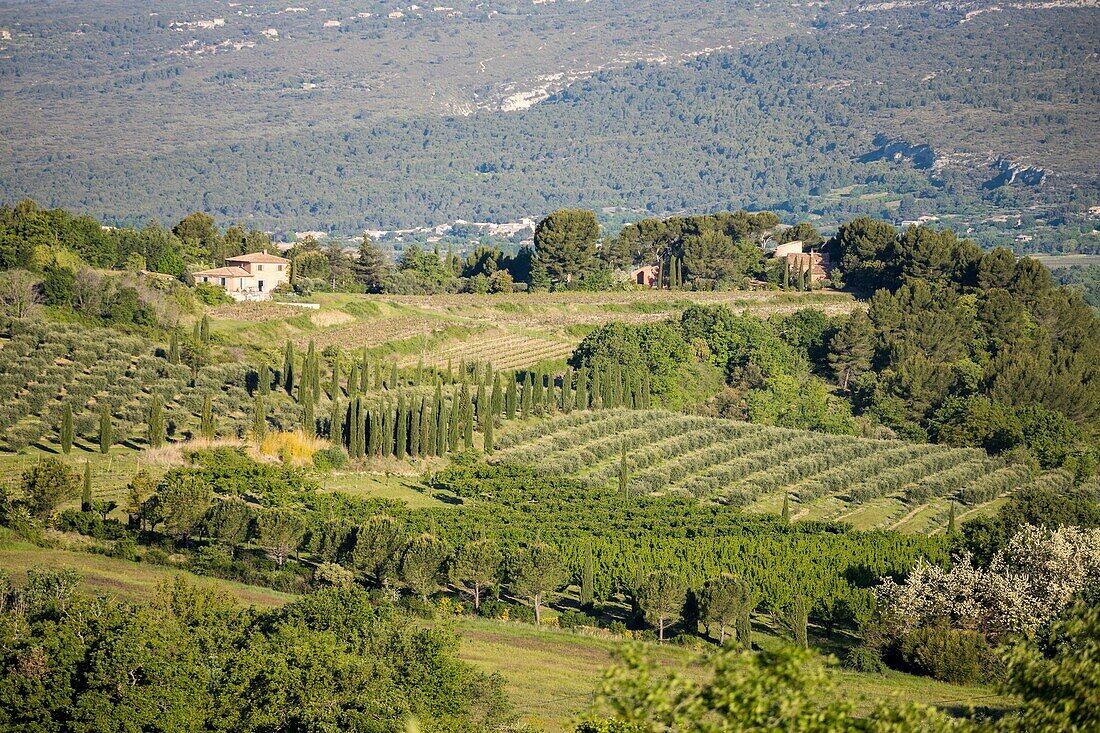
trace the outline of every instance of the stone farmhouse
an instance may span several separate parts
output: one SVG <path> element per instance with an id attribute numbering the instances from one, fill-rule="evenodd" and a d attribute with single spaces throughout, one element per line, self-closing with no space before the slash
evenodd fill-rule
<path id="1" fill-rule="evenodd" d="M 195 283 L 204 283 L 221 287 L 235 300 L 267 300 L 278 286 L 289 282 L 290 270 L 290 260 L 263 252 L 256 252 L 227 258 L 224 267 L 205 270 L 194 273 Z"/>

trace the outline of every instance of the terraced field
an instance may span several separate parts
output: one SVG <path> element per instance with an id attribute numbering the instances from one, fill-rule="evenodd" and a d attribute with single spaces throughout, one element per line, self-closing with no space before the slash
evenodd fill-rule
<path id="1" fill-rule="evenodd" d="M 557 339 L 501 330 L 492 330 L 442 344 L 438 348 L 426 349 L 422 354 L 405 356 L 397 361 L 400 367 L 410 367 L 422 362 L 425 367 L 445 368 L 449 364 L 457 367 L 461 362 L 472 363 L 491 363 L 494 369 L 510 371 L 536 365 L 550 360 L 563 360 L 571 354 L 580 340 Z"/>
<path id="2" fill-rule="evenodd" d="M 911 532 L 934 533 L 945 528 L 953 502 L 959 518 L 992 510 L 1003 497 L 1033 481 L 1066 481 L 1064 475 L 1052 473 L 1033 478 L 1026 467 L 1008 464 L 980 450 L 830 435 L 658 411 L 606 411 L 573 413 L 507 432 L 498 439 L 497 461 L 532 464 L 547 474 L 574 476 L 589 484 L 616 484 L 624 451 L 629 491 L 639 493 L 674 493 L 741 507 L 750 512 L 779 512 L 785 495 L 790 499 L 792 517 L 842 520 L 861 528 L 890 528 Z"/>

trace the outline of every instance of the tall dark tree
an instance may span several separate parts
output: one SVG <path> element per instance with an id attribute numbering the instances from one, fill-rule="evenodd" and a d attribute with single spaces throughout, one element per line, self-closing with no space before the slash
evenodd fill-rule
<path id="1" fill-rule="evenodd" d="M 146 436 L 148 445 L 153 448 L 159 448 L 164 444 L 166 436 L 166 428 L 163 413 L 163 404 L 159 393 L 154 392 L 151 398 L 150 405 L 147 415 L 147 434 Z"/>
<path id="2" fill-rule="evenodd" d="M 567 209 L 554 212 L 538 223 L 535 231 L 534 242 L 538 260 L 544 266 L 551 280 L 557 283 L 565 283 L 590 271 L 594 265 L 596 248 L 600 233 L 598 220 L 592 211 Z"/>
<path id="3" fill-rule="evenodd" d="M 106 455 L 108 452 L 113 442 L 111 412 L 108 406 L 105 403 L 100 410 L 99 423 L 99 446 L 101 454 Z"/>
<path id="4" fill-rule="evenodd" d="M 63 407 L 62 411 L 61 422 L 59 429 L 59 440 L 62 452 L 67 455 L 71 452 L 74 435 L 72 407 L 70 403 L 66 402 Z"/>
<path id="5" fill-rule="evenodd" d="M 359 248 L 354 270 L 355 279 L 362 284 L 367 293 L 381 292 L 384 279 L 388 273 L 388 265 L 382 252 L 365 233 Z"/>

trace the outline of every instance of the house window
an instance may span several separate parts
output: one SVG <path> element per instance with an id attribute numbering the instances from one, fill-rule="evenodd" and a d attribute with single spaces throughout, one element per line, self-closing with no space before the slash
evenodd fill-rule
<path id="1" fill-rule="evenodd" d="M 263 268 L 262 264 L 257 264 L 256 269 L 258 271 L 262 271 L 263 269 Z"/>
<path id="2" fill-rule="evenodd" d="M 258 280 L 258 290 L 261 292 L 265 291 L 264 290 L 264 281 L 260 280 L 259 282 Z"/>
<path id="3" fill-rule="evenodd" d="M 281 263 L 279 266 L 278 264 L 278 271 L 281 272 L 283 271 L 284 267 Z"/>
<path id="4" fill-rule="evenodd" d="M 223 288 L 225 287 L 227 282 L 226 278 L 220 278 L 220 284 Z"/>

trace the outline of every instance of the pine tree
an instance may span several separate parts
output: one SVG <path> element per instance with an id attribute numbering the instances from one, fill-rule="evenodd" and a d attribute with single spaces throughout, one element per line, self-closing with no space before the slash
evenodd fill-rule
<path id="1" fill-rule="evenodd" d="M 200 342 L 205 345 L 210 343 L 210 324 L 208 316 L 204 314 L 202 317 L 200 324 Z"/>
<path id="2" fill-rule="evenodd" d="M 147 442 L 150 447 L 155 448 L 161 447 L 165 441 L 165 426 L 163 414 L 163 406 L 161 398 L 159 394 L 154 392 L 151 398 L 151 402 L 147 417 Z"/>
<path id="3" fill-rule="evenodd" d="M 99 441 L 100 453 L 106 455 L 108 452 L 113 442 L 111 413 L 108 406 L 105 403 L 100 410 L 99 427 Z"/>
<path id="4" fill-rule="evenodd" d="M 354 276 L 357 281 L 362 284 L 367 293 L 376 293 L 381 291 L 383 281 L 388 271 L 388 267 L 382 251 L 370 240 L 368 236 L 364 235 L 358 251 L 358 255 L 354 267 Z"/>
<path id="5" fill-rule="evenodd" d="M 67 402 L 63 406 L 61 422 L 59 429 L 59 439 L 62 452 L 67 455 L 71 452 L 73 440 L 73 416 L 71 404 Z"/>
<path id="6" fill-rule="evenodd" d="M 250 432 L 252 440 L 257 443 L 263 442 L 266 432 L 266 412 L 264 396 L 262 394 L 258 394 L 254 397 L 253 406 L 251 428 Z"/>
<path id="7" fill-rule="evenodd" d="M 590 608 L 594 600 L 594 559 L 591 545 L 587 545 L 580 584 L 579 601 L 582 608 Z"/>
<path id="8" fill-rule="evenodd" d="M 177 333 L 173 330 L 171 334 L 167 356 L 169 363 L 177 366 L 180 362 L 180 353 Z"/>
<path id="9" fill-rule="evenodd" d="M 201 411 L 200 426 L 200 435 L 207 440 L 214 440 L 216 433 L 216 428 L 212 408 L 212 400 L 211 395 L 207 394 L 204 398 Z"/>
<path id="10" fill-rule="evenodd" d="M 92 503 L 93 499 L 92 495 L 91 472 L 90 462 L 86 461 L 84 469 L 82 490 L 81 499 L 81 512 L 88 512 L 92 511 Z"/>
<path id="11" fill-rule="evenodd" d="M 292 342 L 287 340 L 284 352 L 284 356 L 282 372 L 282 378 L 284 389 L 288 395 L 293 396 L 293 391 L 295 379 L 294 368 L 294 351 Z"/>

